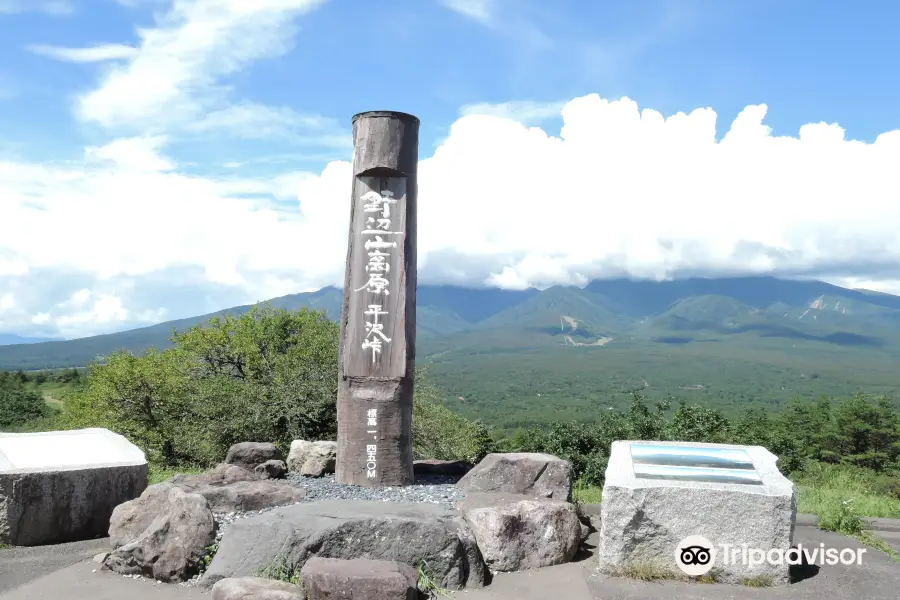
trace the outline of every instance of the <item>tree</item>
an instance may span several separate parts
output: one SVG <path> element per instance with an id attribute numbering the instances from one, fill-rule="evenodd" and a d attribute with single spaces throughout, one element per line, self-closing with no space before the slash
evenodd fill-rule
<path id="1" fill-rule="evenodd" d="M 832 462 L 838 462 L 882 471 L 895 465 L 900 455 L 900 418 L 887 397 L 872 397 L 859 393 L 838 405 L 827 433 L 828 449 L 823 452 L 824 458 Z"/>
<path id="2" fill-rule="evenodd" d="M 728 419 L 718 410 L 696 405 L 681 404 L 673 416 L 669 428 L 669 439 L 683 441 L 715 443 L 724 443 L 730 436 Z"/>
<path id="3" fill-rule="evenodd" d="M 293 439 L 334 439 L 335 420 L 338 327 L 319 312 L 275 310 L 267 305 L 237 317 L 229 315 L 172 335 L 173 348 L 161 352 L 152 350 L 139 358 L 127 352 L 113 353 L 104 364 L 91 365 L 86 385 L 66 405 L 65 424 L 72 427 L 103 424 L 128 436 L 147 452 L 151 460 L 165 464 L 193 463 L 210 464 L 221 461 L 229 445 L 239 441 L 274 441 L 286 450 Z"/>
<path id="4" fill-rule="evenodd" d="M 772 422 L 774 435 L 782 446 L 792 445 L 796 450 L 799 461 L 812 460 L 821 460 L 828 447 L 827 434 L 830 427 L 831 415 L 831 402 L 828 398 L 824 397 L 813 402 L 799 398 L 792 398 Z"/>
<path id="5" fill-rule="evenodd" d="M 28 389 L 17 382 L 12 383 L 8 380 L 0 384 L 0 430 L 12 429 L 49 416 L 50 412 L 40 393 Z"/>
<path id="6" fill-rule="evenodd" d="M 179 456 L 186 457 L 191 453 L 178 442 L 185 440 L 185 430 L 196 416 L 190 401 L 195 388 L 184 367 L 185 356 L 176 349 L 163 352 L 152 349 L 139 358 L 126 351 L 118 351 L 107 356 L 105 364 L 92 364 L 89 368 L 88 386 L 67 401 L 61 420 L 62 426 L 74 428 L 103 426 L 123 434 L 147 452 L 150 459 L 163 464 L 177 464 Z"/>

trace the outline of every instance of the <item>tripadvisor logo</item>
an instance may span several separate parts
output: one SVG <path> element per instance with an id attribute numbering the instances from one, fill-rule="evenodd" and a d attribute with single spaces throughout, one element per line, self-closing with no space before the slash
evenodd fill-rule
<path id="1" fill-rule="evenodd" d="M 675 559 L 678 566 L 684 573 L 690 576 L 702 576 L 709 572 L 713 567 L 715 563 L 715 549 L 710 541 L 703 537 L 694 535 L 685 538 L 675 547 Z"/>
<path id="2" fill-rule="evenodd" d="M 750 568 L 766 564 L 775 566 L 808 564 L 827 565 L 860 565 L 866 548 L 826 548 L 824 544 L 810 548 L 800 544 L 787 550 L 779 549 L 764 550 L 743 545 L 721 544 L 719 550 L 705 537 L 695 535 L 684 538 L 675 548 L 675 560 L 681 571 L 690 576 L 702 576 L 709 572 L 718 562 L 723 566 L 740 564 Z"/>

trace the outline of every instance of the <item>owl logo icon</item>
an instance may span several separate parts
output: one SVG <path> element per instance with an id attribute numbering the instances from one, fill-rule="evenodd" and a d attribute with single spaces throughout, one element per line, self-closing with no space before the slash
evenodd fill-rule
<path id="1" fill-rule="evenodd" d="M 702 536 L 688 536 L 679 543 L 675 549 L 675 557 L 676 563 L 682 572 L 691 576 L 700 576 L 709 572 L 713 567 L 715 563 L 715 550 L 711 542 Z"/>

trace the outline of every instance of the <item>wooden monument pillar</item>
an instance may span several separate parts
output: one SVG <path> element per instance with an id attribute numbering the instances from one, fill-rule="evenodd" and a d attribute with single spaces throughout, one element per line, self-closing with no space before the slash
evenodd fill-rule
<path id="1" fill-rule="evenodd" d="M 397 112 L 376 111 L 354 115 L 352 122 L 354 149 L 350 228 L 342 308 L 337 404 L 338 424 L 336 482 L 369 487 L 410 485 L 414 481 L 411 428 L 414 379 L 416 307 L 416 210 L 419 119 L 411 115 Z"/>

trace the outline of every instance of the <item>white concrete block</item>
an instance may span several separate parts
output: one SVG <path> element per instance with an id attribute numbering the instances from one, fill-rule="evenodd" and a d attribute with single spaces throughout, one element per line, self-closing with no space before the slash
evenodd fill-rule
<path id="1" fill-rule="evenodd" d="M 629 564 L 652 564 L 679 573 L 684 570 L 678 560 L 681 542 L 691 536 L 700 536 L 711 544 L 711 569 L 720 581 L 738 583 L 741 579 L 762 576 L 769 578 L 773 584 L 788 583 L 789 565 L 750 565 L 734 559 L 733 551 L 724 552 L 727 545 L 768 551 L 773 549 L 788 550 L 792 545 L 796 503 L 793 484 L 777 470 L 777 457 L 763 447 L 681 442 L 652 442 L 618 441 L 613 443 L 602 496 L 599 552 L 600 568 L 607 572 L 620 572 Z"/>
<path id="2" fill-rule="evenodd" d="M 0 432 L 0 541 L 15 545 L 29 546 L 80 540 L 106 535 L 112 511 L 117 505 L 137 497 L 147 486 L 148 466 L 143 452 L 122 436 L 105 429 L 95 429 L 14 434 Z"/>

